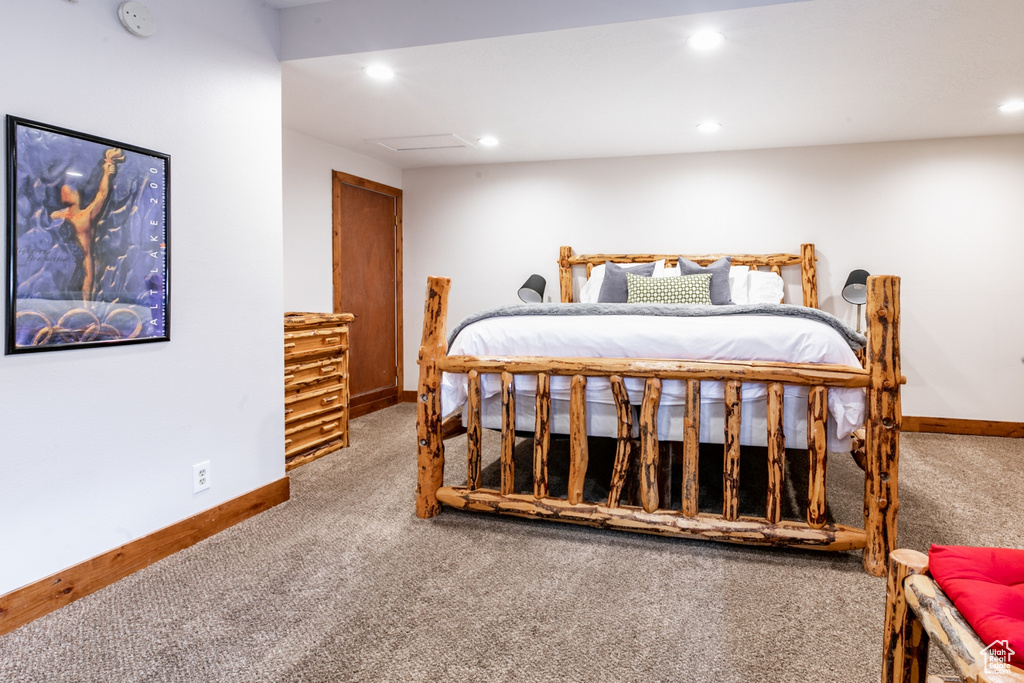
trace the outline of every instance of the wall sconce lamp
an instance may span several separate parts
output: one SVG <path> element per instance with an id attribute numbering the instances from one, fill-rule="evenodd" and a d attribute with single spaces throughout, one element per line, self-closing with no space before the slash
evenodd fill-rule
<path id="1" fill-rule="evenodd" d="M 521 287 L 518 292 L 518 296 L 523 302 L 530 303 L 542 303 L 546 286 L 546 281 L 540 274 L 532 274 Z"/>
<path id="2" fill-rule="evenodd" d="M 848 302 L 857 305 L 857 332 L 861 334 L 861 308 L 866 302 L 866 282 L 869 274 L 866 270 L 856 269 L 850 273 L 842 291 L 843 298 Z"/>

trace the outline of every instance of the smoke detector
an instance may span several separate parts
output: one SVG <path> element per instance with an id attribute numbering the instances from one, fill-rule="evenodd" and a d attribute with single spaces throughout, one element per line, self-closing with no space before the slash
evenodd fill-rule
<path id="1" fill-rule="evenodd" d="M 155 19 L 148 8 L 142 2 L 132 1 L 125 1 L 118 6 L 118 17 L 124 28 L 134 35 L 141 37 L 148 37 L 154 34 L 156 29 Z"/>

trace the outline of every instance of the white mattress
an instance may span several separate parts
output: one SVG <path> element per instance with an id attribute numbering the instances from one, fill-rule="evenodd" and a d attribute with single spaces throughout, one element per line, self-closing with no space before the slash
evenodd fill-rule
<path id="1" fill-rule="evenodd" d="M 840 334 L 823 322 L 788 316 L 740 315 L 709 317 L 583 316 L 540 316 L 489 318 L 465 327 L 451 344 L 449 355 L 492 355 L 577 357 L 655 358 L 689 360 L 752 360 L 836 364 L 860 367 L 856 356 Z M 849 451 L 850 435 L 863 424 L 865 408 L 863 389 L 832 388 L 828 392 L 828 448 L 834 451 Z M 742 390 L 741 444 L 763 446 L 766 440 L 765 384 L 744 383 Z M 590 377 L 587 387 L 589 435 L 615 436 L 616 416 L 608 379 Z M 720 444 L 724 435 L 724 383 L 704 381 L 701 386 L 701 441 Z M 685 381 L 664 381 L 658 419 L 659 439 L 681 440 Z M 806 448 L 807 387 L 785 386 L 785 430 L 788 447 Z M 536 377 L 518 374 L 515 379 L 517 406 L 517 428 L 532 432 Z M 567 432 L 570 379 L 566 377 L 551 377 L 552 430 L 557 433 Z M 481 382 L 484 427 L 500 427 L 499 410 L 500 377 L 485 373 Z M 465 375 L 445 374 L 442 380 L 442 410 L 446 416 L 462 407 L 466 397 Z M 625 378 L 631 402 L 638 405 L 642 401 L 643 379 Z"/>

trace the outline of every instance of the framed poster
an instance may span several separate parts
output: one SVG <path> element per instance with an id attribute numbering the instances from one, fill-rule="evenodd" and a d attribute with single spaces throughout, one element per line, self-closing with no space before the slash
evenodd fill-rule
<path id="1" fill-rule="evenodd" d="M 127 144 L 22 119 L 7 115 L 7 229 L 8 282 L 6 354 L 169 340 L 169 250 L 170 156 Z"/>

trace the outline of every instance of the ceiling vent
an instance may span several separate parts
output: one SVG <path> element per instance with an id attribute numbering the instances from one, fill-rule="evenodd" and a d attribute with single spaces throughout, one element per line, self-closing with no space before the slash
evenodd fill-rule
<path id="1" fill-rule="evenodd" d="M 364 142 L 377 144 L 388 149 L 399 152 L 425 150 L 468 148 L 476 148 L 473 144 L 453 134 L 439 134 L 433 135 L 369 139 Z"/>

